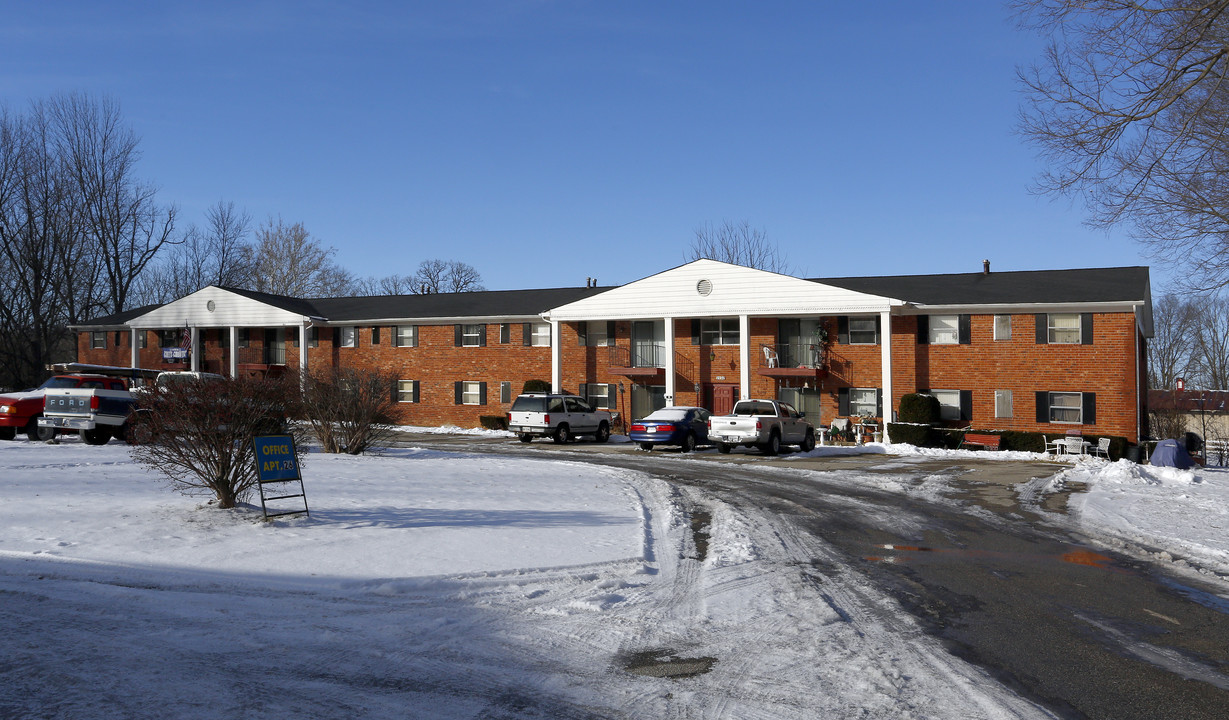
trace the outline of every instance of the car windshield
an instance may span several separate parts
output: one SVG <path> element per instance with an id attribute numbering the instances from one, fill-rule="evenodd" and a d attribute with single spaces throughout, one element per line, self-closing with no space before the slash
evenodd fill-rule
<path id="1" fill-rule="evenodd" d="M 69 388 L 73 388 L 77 387 L 79 380 L 75 378 L 57 377 L 52 377 L 43 383 L 39 389 Z"/>
<path id="2" fill-rule="evenodd" d="M 547 397 L 519 396 L 513 403 L 511 410 L 515 412 L 546 412 L 546 407 Z"/>
<path id="3" fill-rule="evenodd" d="M 655 411 L 643 419 L 649 421 L 680 421 L 685 419 L 688 410 L 680 408 L 666 408 Z"/>

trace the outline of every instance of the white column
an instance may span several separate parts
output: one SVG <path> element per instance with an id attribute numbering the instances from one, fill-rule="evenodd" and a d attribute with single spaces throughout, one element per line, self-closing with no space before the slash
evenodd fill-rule
<path id="1" fill-rule="evenodd" d="M 739 350 L 740 380 L 740 399 L 750 399 L 751 361 L 749 315 L 739 315 L 740 327 L 740 346 Z"/>
<path id="2" fill-rule="evenodd" d="M 880 332 L 881 358 L 883 421 L 883 434 L 882 439 L 884 443 L 890 442 L 888 430 L 888 425 L 892 420 L 892 393 L 891 316 L 890 311 L 883 311 L 880 316 L 881 334 Z"/>
<path id="3" fill-rule="evenodd" d="M 308 336 L 309 324 L 306 318 L 300 322 L 299 331 L 299 367 L 301 380 L 305 379 L 308 367 Z M 389 339 L 390 344 L 396 342 L 396 328 L 392 328 L 393 337 Z"/>
<path id="4" fill-rule="evenodd" d="M 561 329 L 559 321 L 550 320 L 551 332 L 551 374 L 552 392 L 558 393 L 562 391 L 562 356 Z"/>
<path id="5" fill-rule="evenodd" d="M 665 317 L 663 321 L 665 340 L 664 352 L 665 356 L 664 372 L 665 376 L 665 398 L 667 405 L 675 405 L 675 367 L 674 344 L 674 317 Z"/>
<path id="6" fill-rule="evenodd" d="M 198 346 L 199 342 L 199 330 L 196 326 L 190 328 L 190 370 L 195 371 L 200 371 L 200 365 L 199 350 Z"/>
<path id="7" fill-rule="evenodd" d="M 238 377 L 238 334 L 236 325 L 228 327 L 229 337 L 229 370 L 231 379 Z"/>
<path id="8" fill-rule="evenodd" d="M 136 368 L 140 367 L 139 343 L 138 334 L 146 331 L 135 328 L 130 328 L 130 367 Z"/>

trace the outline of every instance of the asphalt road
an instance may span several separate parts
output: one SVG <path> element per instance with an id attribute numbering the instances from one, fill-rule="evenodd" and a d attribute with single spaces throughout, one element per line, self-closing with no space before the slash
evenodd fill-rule
<path id="1" fill-rule="evenodd" d="M 766 459 L 749 452 L 722 456 L 712 452 L 686 456 L 670 451 L 640 452 L 627 445 L 578 444 L 561 447 L 550 444 L 426 435 L 404 437 L 404 443 L 480 453 L 539 454 L 562 453 L 569 459 L 630 468 L 706 491 L 733 506 L 769 510 L 783 524 L 818 537 L 838 550 L 845 564 L 858 570 L 920 620 L 953 653 L 988 670 L 1004 684 L 1063 718 L 1229 719 L 1229 602 L 1222 597 L 1227 590 L 1159 563 L 1150 563 L 1091 546 L 1061 523 L 1062 498 L 1041 498 L 1026 490 L 1058 469 L 1047 463 L 897 459 L 882 455 L 830 458 Z M 887 492 L 835 480 L 837 473 L 879 473 L 907 486 L 935 485 L 940 476 L 948 501 L 937 501 L 916 493 Z M 814 558 L 796 558 L 803 571 L 821 577 L 830 571 Z M 782 466 L 817 471 L 804 476 L 780 473 Z"/>

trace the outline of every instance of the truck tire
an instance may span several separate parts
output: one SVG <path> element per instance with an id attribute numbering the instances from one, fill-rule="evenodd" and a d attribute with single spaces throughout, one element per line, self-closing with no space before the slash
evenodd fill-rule
<path id="1" fill-rule="evenodd" d="M 101 427 L 92 429 L 82 430 L 81 435 L 82 440 L 87 444 L 92 445 L 105 445 L 111 438 L 111 432 L 109 428 Z"/>
<path id="2" fill-rule="evenodd" d="M 610 437 L 610 428 L 607 422 L 601 422 L 594 437 L 596 442 L 600 443 L 604 443 L 608 441 Z"/>
<path id="3" fill-rule="evenodd" d="M 723 454 L 727 454 L 731 452 L 733 446 L 727 443 L 718 443 L 717 447 L 719 452 Z"/>
<path id="4" fill-rule="evenodd" d="M 813 431 L 808 431 L 799 447 L 800 451 L 804 453 L 812 451 L 815 447 L 815 439 Z"/>
<path id="5" fill-rule="evenodd" d="M 774 431 L 770 436 L 767 442 L 763 443 L 760 447 L 761 452 L 765 455 L 774 456 L 779 453 L 780 445 L 780 436 Z"/>
<path id="6" fill-rule="evenodd" d="M 0 427 L 0 440 L 10 441 L 15 439 L 16 435 L 16 428 L 12 427 Z"/>
<path id="7" fill-rule="evenodd" d="M 528 433 L 518 433 L 518 439 L 523 443 L 530 443 L 533 439 L 533 435 Z"/>
<path id="8" fill-rule="evenodd" d="M 55 428 L 38 426 L 39 415 L 31 418 L 25 428 L 25 433 L 30 441 L 41 442 L 47 441 L 53 439 L 56 433 Z"/>
<path id="9" fill-rule="evenodd" d="M 565 423 L 561 423 L 556 429 L 552 439 L 557 444 L 566 444 L 570 442 L 572 438 L 570 427 Z"/>

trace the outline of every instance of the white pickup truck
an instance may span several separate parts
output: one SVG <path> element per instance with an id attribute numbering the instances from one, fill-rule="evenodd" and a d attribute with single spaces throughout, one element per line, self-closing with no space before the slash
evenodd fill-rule
<path id="1" fill-rule="evenodd" d="M 716 443 L 720 453 L 728 453 L 737 445 L 748 447 L 757 446 L 765 455 L 777 455 L 781 445 L 797 445 L 802 452 L 810 452 L 815 446 L 815 435 L 813 426 L 802 414 L 786 403 L 770 400 L 747 399 L 736 402 L 731 415 L 713 416 L 709 419 L 709 441 Z"/>
<path id="2" fill-rule="evenodd" d="M 107 443 L 113 436 L 123 438 L 127 421 L 134 407 L 135 399 L 132 393 L 126 389 L 100 387 L 50 388 L 45 392 L 43 416 L 38 419 L 38 425 L 42 428 L 50 428 L 56 431 L 78 430 L 86 444 L 101 445 Z"/>

